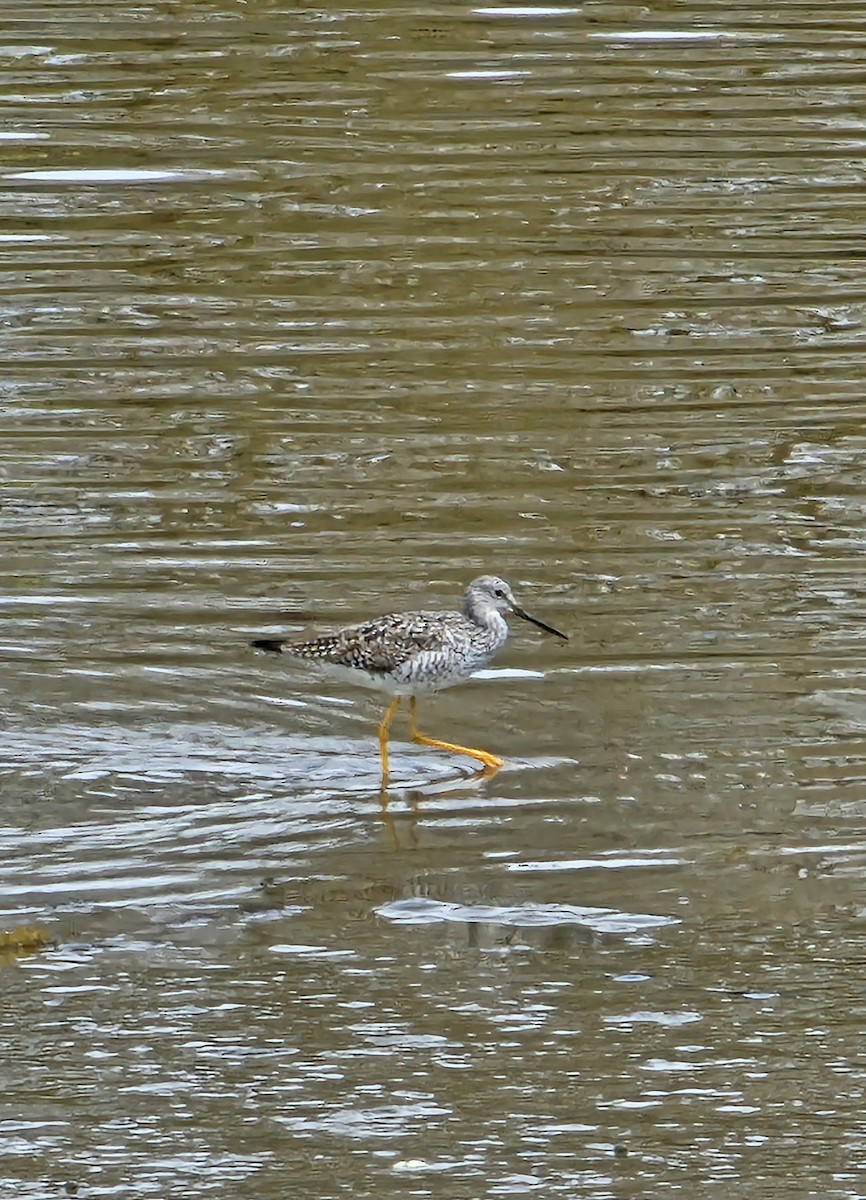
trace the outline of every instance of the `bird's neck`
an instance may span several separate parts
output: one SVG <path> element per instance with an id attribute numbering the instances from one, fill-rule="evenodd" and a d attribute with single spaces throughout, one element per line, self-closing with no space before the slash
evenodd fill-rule
<path id="1" fill-rule="evenodd" d="M 464 603 L 464 615 L 475 625 L 488 632 L 495 641 L 503 641 L 507 638 L 508 632 L 507 622 L 501 613 L 491 604 L 473 599 Z"/>

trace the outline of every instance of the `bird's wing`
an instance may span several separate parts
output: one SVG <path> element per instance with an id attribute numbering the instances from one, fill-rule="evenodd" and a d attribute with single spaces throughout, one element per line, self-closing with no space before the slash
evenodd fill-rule
<path id="1" fill-rule="evenodd" d="M 285 643 L 283 648 L 288 653 L 303 659 L 322 661 L 383 675 L 393 672 L 420 653 L 442 649 L 450 640 L 454 630 L 454 623 L 461 620 L 460 614 L 415 612 L 402 614 L 390 614 L 301 643 Z"/>

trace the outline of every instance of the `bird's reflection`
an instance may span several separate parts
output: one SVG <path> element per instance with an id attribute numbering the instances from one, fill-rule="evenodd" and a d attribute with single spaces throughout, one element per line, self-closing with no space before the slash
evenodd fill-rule
<path id="1" fill-rule="evenodd" d="M 502 767 L 498 765 L 491 765 L 472 773 L 469 777 L 461 775 L 423 784 L 414 784 L 401 787 L 392 783 L 388 786 L 383 785 L 378 794 L 379 808 L 378 816 L 387 832 L 395 850 L 414 848 L 419 845 L 418 824 L 423 816 L 423 801 L 429 797 L 447 795 L 454 800 L 469 799 L 475 796 L 483 783 L 497 775 Z M 399 831 L 404 827 L 409 844 L 404 844 L 401 840 Z M 394 808 L 394 799 L 405 801 L 405 808 Z"/>

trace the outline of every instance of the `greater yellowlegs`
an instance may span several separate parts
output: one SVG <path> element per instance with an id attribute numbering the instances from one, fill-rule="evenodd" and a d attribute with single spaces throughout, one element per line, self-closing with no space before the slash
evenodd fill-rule
<path id="1" fill-rule="evenodd" d="M 518 604 L 507 581 L 491 575 L 473 579 L 464 592 L 462 611 L 423 611 L 389 614 L 307 641 L 296 642 L 286 639 L 256 639 L 252 646 L 314 664 L 328 676 L 380 690 L 394 697 L 378 727 L 384 786 L 389 780 L 388 738 L 391 725 L 404 697 L 409 699 L 410 736 L 414 743 L 470 756 L 491 770 L 503 766 L 503 760 L 486 751 L 426 737 L 416 729 L 417 697 L 461 683 L 490 662 L 507 641 L 508 629 L 504 614 L 511 613 L 560 638 L 567 639 L 567 635 L 526 612 Z"/>

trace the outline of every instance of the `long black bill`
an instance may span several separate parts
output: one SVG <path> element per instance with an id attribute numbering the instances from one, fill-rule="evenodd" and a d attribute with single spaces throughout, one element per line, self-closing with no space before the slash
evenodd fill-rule
<path id="1" fill-rule="evenodd" d="M 550 625 L 531 615 L 515 604 L 512 607 L 514 613 L 519 617 L 534 625 L 544 631 L 554 635 L 564 640 L 568 640 L 568 635 L 558 630 Z"/>

